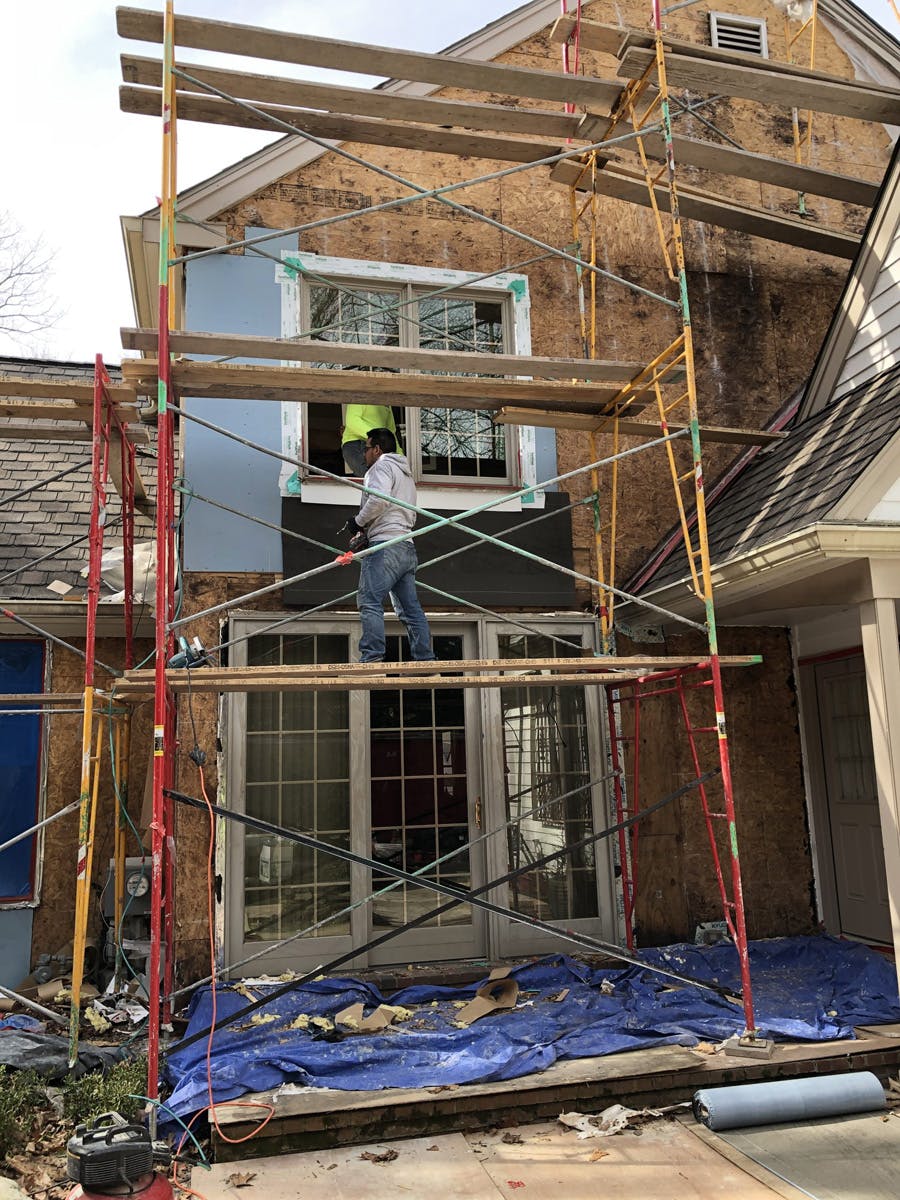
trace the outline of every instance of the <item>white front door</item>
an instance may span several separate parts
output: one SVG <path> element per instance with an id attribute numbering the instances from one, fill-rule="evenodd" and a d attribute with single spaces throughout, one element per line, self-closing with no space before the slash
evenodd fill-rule
<path id="1" fill-rule="evenodd" d="M 824 775 L 840 932 L 865 941 L 891 943 L 892 935 L 867 694 L 865 667 L 862 655 L 855 655 L 815 666 Z"/>

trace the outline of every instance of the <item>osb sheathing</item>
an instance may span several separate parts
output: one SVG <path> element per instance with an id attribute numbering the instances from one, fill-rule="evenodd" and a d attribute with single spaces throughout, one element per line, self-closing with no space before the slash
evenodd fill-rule
<path id="1" fill-rule="evenodd" d="M 737 836 L 749 933 L 753 938 L 809 932 L 813 923 L 809 836 L 803 802 L 803 779 L 791 651 L 787 630 L 726 627 L 718 631 L 722 654 L 761 654 L 762 665 L 723 669 L 723 686 L 735 799 Z M 639 824 L 636 922 L 641 945 L 662 944 L 693 934 L 697 922 L 722 919 L 722 906 L 699 795 L 695 789 Z M 660 695 L 641 701 L 638 739 L 640 775 L 639 807 L 646 808 L 697 776 L 676 695 Z M 707 731 L 694 734 L 702 775 L 720 765 L 709 686 L 686 691 L 690 723 Z M 713 822 L 729 895 L 731 891 L 731 852 L 727 821 L 716 818 Z M 696 653 L 702 648 L 691 635 L 668 638 L 665 651 L 672 654 Z M 723 813 L 723 794 L 720 775 L 706 785 L 710 811 Z M 633 703 L 620 706 L 621 733 L 628 737 L 633 733 Z M 621 652 L 654 652 L 654 646 L 629 646 Z"/>
<path id="2" fill-rule="evenodd" d="M 804 383 L 818 350 L 849 267 L 846 261 L 687 221 L 686 253 L 701 419 L 708 423 L 759 427 Z M 811 875 L 789 647 L 784 631 L 724 631 L 721 650 L 763 652 L 764 666 L 728 673 L 726 685 L 741 853 L 751 934 L 791 933 L 809 928 Z M 517 264 L 540 253 L 534 246 L 429 200 L 303 233 L 300 248 L 325 255 L 432 266 L 480 273 Z M 641 835 L 639 923 L 643 942 L 664 941 L 692 934 L 695 922 L 720 916 L 720 906 L 694 796 L 657 816 Z M 400 198 L 408 189 L 330 152 L 221 214 L 231 237 L 243 238 L 247 226 L 283 228 Z M 545 167 L 467 188 L 453 198 L 554 247 L 573 241 L 568 191 L 549 182 Z M 660 451 L 626 461 L 620 472 L 619 580 L 636 567 L 675 518 L 672 486 Z M 602 277 L 597 284 L 597 357 L 644 361 L 667 346 L 678 331 L 674 314 L 660 303 Z M 677 294 L 663 267 L 652 214 L 623 202 L 600 200 L 600 267 L 671 299 Z M 545 259 L 520 268 L 530 279 L 533 354 L 577 357 L 583 354 L 573 268 Z M 178 816 L 178 947 L 182 970 L 205 973 L 207 951 L 203 881 L 209 827 L 202 813 L 181 810 Z M 889 159 L 890 139 L 882 127 L 816 113 L 810 161 L 813 165 L 878 181 Z M 747 150 L 793 158 L 790 112 L 722 98 L 702 108 L 703 116 Z M 644 716 L 644 795 L 651 801 L 694 774 L 672 710 L 663 702 Z M 508 164 L 348 143 L 351 152 L 428 188 L 490 172 Z M 797 197 L 778 188 L 685 169 L 681 180 L 788 214 L 796 208 Z M 252 590 L 260 579 L 214 577 L 186 582 L 186 612 Z M 197 741 L 207 753 L 206 782 L 211 796 L 215 786 L 216 702 L 200 695 L 192 702 Z M 809 196 L 806 211 L 820 224 L 860 232 L 868 215 L 863 209 Z M 558 71 L 561 50 L 543 33 L 504 54 L 500 61 Z M 767 17 L 770 57 L 787 59 L 781 16 L 770 5 L 734 0 L 729 12 Z M 708 44 L 708 7 L 697 5 L 669 15 L 670 34 Z M 819 25 L 816 64 L 821 72 L 853 78 L 851 62 L 824 26 Z M 573 513 L 575 568 L 596 575 L 590 512 Z M 185 757 L 195 736 L 181 707 L 178 785 L 196 795 L 198 771 Z M 557 444 L 561 472 L 585 464 L 588 448 L 586 435 L 560 431 Z M 581 51 L 581 69 L 608 79 L 615 75 L 614 59 Z M 710 444 L 704 452 L 708 480 L 733 459 L 734 449 Z M 646 5 L 622 3 L 614 9 L 621 22 L 645 26 Z M 588 4 L 584 15 L 604 22 L 614 19 L 607 4 Z M 208 645 L 218 640 L 217 617 L 196 631 Z M 710 136 L 694 116 L 678 126 L 682 133 Z M 574 498 L 589 493 L 588 476 L 567 484 Z M 503 100 L 446 88 L 447 97 Z M 600 453 L 610 452 L 610 439 L 600 438 Z M 260 606 L 278 607 L 277 595 Z"/>
<path id="3" fill-rule="evenodd" d="M 31 961 L 69 946 L 72 940 L 79 820 L 78 811 L 49 825 L 44 832 L 43 876 L 40 903 L 34 914 Z M 50 816 L 80 796 L 82 723 L 81 713 L 53 715 L 45 718 L 46 790 L 45 812 Z M 88 933 L 101 941 L 103 928 L 98 903 L 99 892 L 106 880 L 109 861 L 114 851 L 114 832 L 117 807 L 111 772 L 108 724 L 104 719 L 93 862 L 93 878 Z M 152 732 L 152 706 L 144 704 L 133 708 L 131 744 L 129 811 L 138 826 Z M 50 691 L 61 693 L 82 693 L 84 686 L 84 660 L 66 648 L 52 646 Z M 122 667 L 122 640 L 102 638 L 96 644 L 96 659 L 115 667 Z M 106 687 L 110 677 L 98 666 L 95 680 L 97 687 Z M 152 651 L 152 645 L 141 642 L 135 647 L 138 661 Z M 135 839 L 129 834 L 127 849 L 129 855 L 141 854 Z M 84 649 L 84 642 L 72 639 L 72 645 Z"/>

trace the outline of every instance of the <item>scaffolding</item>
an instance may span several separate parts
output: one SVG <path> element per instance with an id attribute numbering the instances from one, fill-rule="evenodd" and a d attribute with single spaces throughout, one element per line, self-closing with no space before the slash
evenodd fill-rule
<path id="1" fill-rule="evenodd" d="M 132 611 L 126 606 L 125 674 L 106 692 L 94 687 L 95 628 L 108 472 L 116 468 L 124 507 L 134 514 L 134 455 L 98 358 L 93 404 L 93 479 L 75 936 L 70 1045 L 75 1054 L 102 732 L 95 703 L 125 705 L 114 735 L 115 789 L 121 800 L 127 788 L 129 704 L 152 697 L 154 708 L 148 1097 L 159 1100 L 160 1031 L 175 1001 L 174 805 L 195 804 L 221 820 L 253 820 L 174 790 L 177 697 L 265 690 L 391 691 L 502 688 L 526 674 L 528 688 L 596 687 L 605 689 L 616 822 L 578 845 L 616 836 L 621 873 L 626 949 L 546 925 L 555 935 L 630 962 L 635 958 L 640 820 L 689 791 L 698 795 L 724 918 L 739 955 L 744 1032 L 753 1036 L 755 1027 L 722 671 L 759 662 L 758 656 L 719 653 L 706 518 L 702 444 L 761 445 L 777 440 L 779 433 L 700 425 L 682 219 L 688 216 L 846 258 L 856 251 L 854 236 L 705 194 L 678 182 L 675 161 L 710 167 L 709 146 L 673 132 L 673 114 L 695 110 L 670 93 L 693 80 L 680 43 L 664 35 L 660 6 L 655 2 L 651 33 L 613 29 L 563 12 L 551 38 L 563 47 L 564 73 L 352 44 L 174 15 L 174 0 L 167 0 L 164 14 L 121 8 L 116 15 L 121 36 L 162 44 L 162 61 L 123 55 L 122 109 L 163 116 L 157 329 L 123 330 L 123 347 L 145 356 L 122 364 L 128 394 L 155 396 L 157 429 L 155 660 L 152 671 L 134 669 Z M 179 569 L 175 419 L 190 422 L 365 495 L 365 485 L 237 435 L 194 414 L 180 402 L 198 396 L 293 401 L 300 391 L 322 403 L 402 401 L 406 406 L 488 412 L 493 422 L 587 432 L 590 462 L 448 517 L 411 504 L 423 524 L 411 536 L 453 526 L 478 542 L 527 557 L 592 589 L 602 652 L 579 656 L 390 664 L 347 664 L 281 667 L 175 666 L 176 640 L 185 627 L 365 557 L 304 538 L 334 557 L 322 565 L 186 616 L 176 612 Z M 322 347 L 309 329 L 294 340 L 191 332 L 177 329 L 176 270 L 194 259 L 234 249 L 266 254 L 265 241 L 428 200 L 495 229 L 577 273 L 583 359 L 565 359 L 328 343 L 330 363 L 359 368 L 350 375 L 318 368 Z M 398 199 L 194 253 L 177 253 L 177 128 L 181 118 L 291 133 L 406 190 Z M 666 458 L 700 621 L 658 608 L 616 585 L 616 539 L 621 510 L 617 472 L 623 459 L 656 451 Z M 471 526 L 471 518 L 539 489 L 584 476 L 590 480 L 594 570 L 576 571 Z M 349 71 L 365 69 L 419 82 L 503 95 L 511 102 L 490 104 L 366 91 L 176 63 L 176 47 L 216 50 Z M 570 205 L 572 242 L 556 247 L 456 200 L 464 188 L 546 167 Z M 601 267 L 598 199 L 606 194 L 650 207 L 673 296 L 654 293 Z M 597 284 L 606 280 L 662 307 L 678 324 L 677 336 L 645 363 L 599 359 Z M 657 696 L 675 697 L 689 750 L 693 778 L 654 804 L 642 802 L 639 745 L 642 704 Z M 798 133 L 794 165 L 718 145 L 712 169 L 747 178 L 770 178 L 802 195 L 809 191 L 854 203 L 871 203 L 875 187 L 803 163 Z M 511 872 L 460 895 L 423 876 L 438 864 L 407 873 L 270 823 L 265 831 L 394 877 L 388 888 L 414 883 L 448 897 L 450 901 L 379 938 L 385 941 L 459 903 L 471 903 L 538 928 L 542 925 L 479 896 L 544 861 L 517 862 Z M 870 120 L 899 116 L 895 92 L 843 82 L 824 97 L 806 74 L 767 63 L 762 73 L 778 104 L 795 100 Z M 348 150 L 343 141 L 485 158 L 511 164 L 470 179 L 430 189 Z M 703 652 L 685 656 L 617 654 L 615 610 L 626 601 L 705 640 Z M 615 53 L 627 85 L 577 74 L 578 46 Z M 701 55 L 718 90 L 739 97 L 747 85 L 725 53 Z M 116 834 L 116 929 L 121 930 L 124 829 Z M 491 837 L 564 797 L 554 796 L 522 812 Z M 521 95 L 563 106 L 561 112 L 521 107 Z M 640 170 L 621 167 L 616 151 L 636 149 Z M 278 362 L 279 366 L 247 366 L 227 361 L 238 356 Z M 483 613 L 490 610 L 434 587 L 430 591 Z M 508 626 L 533 632 L 522 614 L 502 614 Z M 696 696 L 712 716 L 697 720 L 688 697 Z"/>
<path id="2" fill-rule="evenodd" d="M 91 444 L 90 470 L 91 506 L 86 538 L 88 545 L 85 646 L 83 651 L 5 607 L 1 613 L 9 620 L 69 650 L 84 659 L 84 687 L 81 693 L 46 693 L 36 698 L 13 694 L 0 698 L 13 714 L 34 711 L 23 705 L 37 702 L 40 715 L 80 715 L 82 725 L 79 798 L 4 844 L 3 849 L 77 810 L 80 816 L 75 871 L 75 894 L 69 1032 L 69 1066 L 75 1066 L 78 1047 L 100 779 L 107 747 L 113 788 L 119 801 L 114 836 L 115 935 L 116 977 L 121 978 L 123 957 L 121 934 L 124 885 L 128 763 L 131 734 L 131 707 L 115 705 L 110 694 L 113 679 L 134 667 L 134 590 L 133 567 L 135 502 L 148 497 L 136 465 L 136 441 L 147 438 L 146 430 L 140 429 L 132 392 L 112 383 L 101 356 L 95 356 L 92 383 L 6 377 L 0 385 L 9 397 L 4 406 L 6 416 L 24 419 L 22 425 L 4 425 L 4 436 L 52 441 L 89 437 Z M 102 662 L 96 655 L 98 609 L 101 597 L 101 574 L 106 532 L 109 525 L 108 498 L 113 487 L 119 496 L 124 585 L 122 669 Z M 6 503 L 66 476 L 83 464 L 76 464 L 7 498 Z M 97 669 L 107 676 L 98 686 Z"/>

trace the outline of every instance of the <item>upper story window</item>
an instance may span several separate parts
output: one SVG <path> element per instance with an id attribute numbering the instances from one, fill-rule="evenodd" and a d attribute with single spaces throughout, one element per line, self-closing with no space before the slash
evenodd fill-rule
<path id="1" fill-rule="evenodd" d="M 768 57 L 766 22 L 764 18 L 749 17 L 728 13 L 710 12 L 711 46 L 731 51 L 738 51 L 763 57 Z"/>
<path id="2" fill-rule="evenodd" d="M 505 351 L 506 302 L 472 294 L 432 296 L 422 288 L 373 289 L 355 280 L 339 284 L 307 283 L 301 290 L 301 323 L 313 341 L 477 353 L 501 353 Z M 493 425 L 490 411 L 449 408 L 405 408 L 398 404 L 394 415 L 401 441 L 419 479 L 452 482 L 479 480 L 511 482 L 508 427 Z M 334 405 L 310 404 L 306 407 L 309 462 L 333 470 L 335 435 L 341 411 Z M 321 366 L 331 366 L 324 357 Z"/>
<path id="3" fill-rule="evenodd" d="M 530 353 L 530 336 L 527 280 L 520 276 L 497 276 L 485 284 L 467 285 L 467 273 L 397 265 L 301 256 L 302 271 L 284 271 L 283 334 L 323 342 L 479 354 Z M 491 410 L 449 407 L 405 407 L 400 395 L 392 408 L 400 442 L 420 483 L 440 489 L 497 485 L 517 486 L 535 481 L 532 472 L 534 431 L 494 424 Z M 345 474 L 340 448 L 342 411 L 338 404 L 311 401 L 301 406 L 293 451 L 298 458 L 337 474 Z M 329 362 L 324 346 L 321 368 L 366 371 Z M 422 394 L 428 396 L 428 377 L 422 380 Z M 477 369 L 465 374 L 478 379 Z M 347 502 L 358 501 L 348 492 Z"/>

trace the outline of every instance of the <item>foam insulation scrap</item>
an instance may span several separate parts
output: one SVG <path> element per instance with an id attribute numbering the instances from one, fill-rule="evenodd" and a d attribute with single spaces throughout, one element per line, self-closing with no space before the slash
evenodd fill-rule
<path id="1" fill-rule="evenodd" d="M 325 1032 L 330 1032 L 335 1028 L 334 1024 L 329 1018 L 321 1016 L 315 1016 L 313 1017 L 306 1013 L 301 1013 L 286 1027 L 290 1030 L 308 1030 L 311 1025 Z"/>

